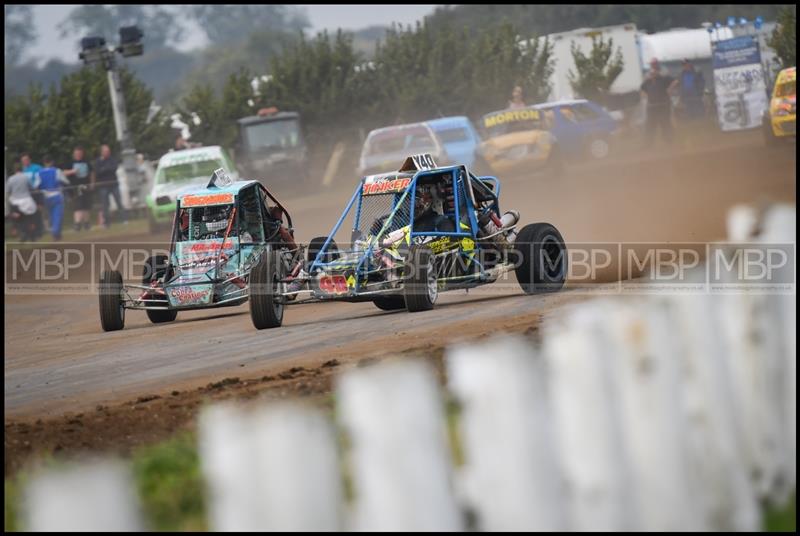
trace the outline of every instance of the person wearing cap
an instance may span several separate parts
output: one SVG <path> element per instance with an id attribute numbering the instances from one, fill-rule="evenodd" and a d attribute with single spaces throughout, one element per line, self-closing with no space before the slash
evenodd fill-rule
<path id="1" fill-rule="evenodd" d="M 653 58 L 650 63 L 650 70 L 640 89 L 642 98 L 646 100 L 646 120 L 645 124 L 646 136 L 646 145 L 651 146 L 655 140 L 656 134 L 660 131 L 662 139 L 668 143 L 672 142 L 672 125 L 671 121 L 672 107 L 670 94 L 674 87 L 676 80 L 672 77 L 661 73 L 661 68 L 657 59 Z"/>
<path id="2" fill-rule="evenodd" d="M 689 59 L 685 58 L 682 65 L 682 71 L 679 80 L 679 92 L 681 105 L 686 119 L 690 120 L 695 119 L 701 119 L 705 113 L 703 101 L 703 97 L 705 89 L 705 81 L 702 72 L 696 70 Z"/>

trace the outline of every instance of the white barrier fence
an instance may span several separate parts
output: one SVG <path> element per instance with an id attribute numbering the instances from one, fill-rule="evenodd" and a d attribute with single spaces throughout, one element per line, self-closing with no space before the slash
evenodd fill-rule
<path id="1" fill-rule="evenodd" d="M 208 521 L 213 530 L 325 531 L 342 530 L 760 530 L 763 502 L 784 503 L 796 484 L 796 293 L 700 293 L 596 299 L 562 311 L 543 326 L 541 348 L 513 335 L 447 349 L 445 394 L 439 386 L 433 368 L 423 360 L 389 361 L 344 372 L 335 390 L 338 428 L 319 410 L 291 403 L 247 409 L 229 403 L 208 407 L 199 421 L 199 450 L 208 489 Z M 135 530 L 145 526 L 138 512 L 129 476 L 121 465 L 97 464 L 38 475 L 27 488 L 26 528 L 36 530 Z M 762 242 L 795 243 L 795 208 L 775 206 L 761 221 L 745 210 L 732 212 L 729 227 L 730 238 L 745 239 L 760 225 Z M 446 395 L 458 402 L 457 416 L 446 413 Z M 353 496 L 347 498 L 343 479 L 348 478 Z M 453 459 L 454 442 L 463 460 Z M 447 432 L 454 420 L 455 440 Z"/>

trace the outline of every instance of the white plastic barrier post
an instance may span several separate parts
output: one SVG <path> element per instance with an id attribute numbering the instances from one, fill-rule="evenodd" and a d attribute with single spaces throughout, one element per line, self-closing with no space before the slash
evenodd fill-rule
<path id="1" fill-rule="evenodd" d="M 744 446 L 745 461 L 754 479 L 755 491 L 759 497 L 780 501 L 785 499 L 787 492 L 785 483 L 789 465 L 785 425 L 786 363 L 780 314 L 776 307 L 769 305 L 776 300 L 764 291 L 766 282 L 748 279 L 764 271 L 764 259 L 758 260 L 763 251 L 740 244 L 739 246 L 713 258 L 710 269 L 716 272 L 720 266 L 718 283 L 722 285 L 715 293 L 716 314 L 720 317 L 720 333 L 728 348 L 734 397 L 734 413 L 738 421 L 737 428 Z M 729 212 L 728 221 L 729 239 L 756 245 L 759 226 L 754 208 L 738 206 Z"/>
<path id="2" fill-rule="evenodd" d="M 639 530 L 665 531 L 708 530 L 697 483 L 698 476 L 690 474 L 686 442 L 687 428 L 681 403 L 682 397 L 673 333 L 663 305 L 650 301 L 618 301 L 614 307 L 608 309 L 604 329 L 612 358 L 612 375 L 616 380 L 625 451 L 630 461 L 629 468 L 633 491 L 637 496 Z"/>
<path id="3" fill-rule="evenodd" d="M 80 464 L 68 468 L 52 469 L 35 476 L 25 490 L 23 506 L 24 529 L 36 532 L 92 532 L 137 531 L 143 530 L 138 507 L 138 501 L 132 477 L 127 467 L 119 462 L 107 460 Z"/>
<path id="4" fill-rule="evenodd" d="M 727 236 L 728 240 L 732 242 L 746 242 L 752 240 L 755 236 L 757 232 L 759 221 L 757 209 L 749 205 L 737 205 L 728 210 L 726 222 Z"/>
<path id="5" fill-rule="evenodd" d="M 567 528 L 563 485 L 552 426 L 542 359 L 530 345 L 519 339 L 508 337 L 491 340 L 484 344 L 473 344 L 454 347 L 447 354 L 448 386 L 461 405 L 459 428 L 465 464 L 462 470 L 462 495 L 476 515 L 479 530 L 502 531 L 563 530 Z"/>
<path id="6" fill-rule="evenodd" d="M 613 301 L 597 300 L 568 310 L 543 326 L 544 338 L 544 351 L 549 371 L 549 390 L 552 399 L 553 415 L 567 486 L 570 491 L 566 502 L 573 531 L 632 531 L 639 526 L 637 499 L 627 468 L 621 418 L 617 410 L 618 402 L 609 344 L 602 330 L 609 309 L 615 306 Z"/>
<path id="7" fill-rule="evenodd" d="M 449 454 L 442 403 L 433 372 L 422 360 L 380 363 L 366 368 L 352 370 L 343 375 L 337 387 L 337 395 L 342 424 L 348 434 L 351 447 L 350 456 L 355 502 L 352 529 L 368 531 L 453 531 L 463 529 L 463 521 L 453 496 L 451 458 Z"/>
<path id="8" fill-rule="evenodd" d="M 341 529 L 342 484 L 339 472 L 334 433 L 331 424 L 317 411 L 297 405 L 273 405 L 250 411 L 227 404 L 220 404 L 207 408 L 200 417 L 199 433 L 202 468 L 209 485 L 209 522 L 214 531 L 332 531 Z"/>
<path id="9" fill-rule="evenodd" d="M 707 526 L 713 530 L 730 531 L 756 531 L 760 529 L 760 514 L 744 453 L 743 439 L 737 428 L 729 350 L 720 334 L 720 321 L 716 313 L 715 301 L 719 298 L 706 293 L 678 295 L 667 298 L 670 306 L 674 340 L 681 345 L 675 357 L 679 360 L 684 398 L 681 404 L 687 415 L 690 472 L 699 476 L 698 484 Z"/>
<path id="10" fill-rule="evenodd" d="M 786 290 L 769 296 L 769 304 L 773 318 L 781 335 L 781 346 L 782 360 L 781 381 L 783 389 L 783 399 L 780 404 L 783 414 L 783 426 L 785 446 L 786 470 L 777 492 L 777 500 L 783 503 L 788 499 L 788 493 L 796 487 L 796 382 L 797 378 L 796 359 L 796 208 L 790 205 L 774 205 L 765 215 L 762 225 L 763 230 L 760 239 L 764 243 L 776 245 L 788 255 L 787 261 L 792 273 L 784 274 L 791 280 L 776 281 L 776 284 L 788 284 Z"/>

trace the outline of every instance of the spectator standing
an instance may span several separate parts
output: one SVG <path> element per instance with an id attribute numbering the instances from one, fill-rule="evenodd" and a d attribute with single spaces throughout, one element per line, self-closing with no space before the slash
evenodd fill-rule
<path id="1" fill-rule="evenodd" d="M 92 193 L 90 189 L 90 182 L 91 166 L 85 159 L 85 153 L 82 147 L 78 146 L 73 149 L 73 157 L 70 169 L 64 171 L 64 175 L 69 178 L 71 184 L 76 187 L 74 191 L 74 198 L 75 206 L 73 215 L 74 227 L 77 232 L 83 229 L 89 230 L 91 226 L 90 219 L 90 214 L 92 198 Z"/>
<path id="2" fill-rule="evenodd" d="M 515 109 L 527 107 L 523 99 L 523 91 L 521 86 L 515 86 L 512 91 L 512 97 L 508 104 L 508 109 Z"/>
<path id="3" fill-rule="evenodd" d="M 42 214 L 44 206 L 44 200 L 42 192 L 33 191 L 32 196 L 37 206 L 37 210 L 33 218 L 36 228 L 34 232 L 36 239 L 40 238 L 44 232 L 44 227 Z M 42 166 L 33 162 L 28 152 L 22 152 L 20 159 L 22 170 L 27 176 L 31 189 L 33 189 L 35 180 L 35 176 L 42 168 Z"/>
<path id="4" fill-rule="evenodd" d="M 672 143 L 672 105 L 670 95 L 671 88 L 678 81 L 667 75 L 662 75 L 659 61 L 654 58 L 651 62 L 651 68 L 646 79 L 640 87 L 642 98 L 646 99 L 646 119 L 645 123 L 646 135 L 646 143 L 648 147 L 652 145 L 659 129 L 662 139 L 668 143 Z"/>
<path id="5" fill-rule="evenodd" d="M 100 155 L 94 164 L 94 173 L 95 179 L 94 183 L 99 193 L 101 205 L 101 220 L 100 224 L 106 228 L 110 228 L 110 217 L 109 196 L 113 197 L 124 223 L 127 223 L 127 215 L 121 200 L 117 171 L 120 164 L 119 159 L 113 156 L 109 145 L 103 144 L 100 149 Z"/>
<path id="6" fill-rule="evenodd" d="M 15 163 L 14 168 L 14 174 L 6 181 L 6 192 L 11 216 L 14 221 L 17 233 L 21 241 L 33 241 L 37 239 L 36 230 L 36 226 L 37 206 L 31 194 L 31 185 L 27 173 L 23 172 L 23 168 L 21 163 Z"/>
<path id="7" fill-rule="evenodd" d="M 45 206 L 48 212 L 51 232 L 53 239 L 57 241 L 61 239 L 61 231 L 63 219 L 64 205 L 64 198 L 62 188 L 62 184 L 69 184 L 69 181 L 61 170 L 55 167 L 51 157 L 46 157 L 44 160 L 45 167 L 38 171 L 35 177 L 34 187 L 40 189 L 44 195 Z"/>
<path id="8" fill-rule="evenodd" d="M 705 80 L 702 72 L 696 70 L 688 58 L 683 60 L 682 71 L 680 77 L 680 99 L 683 109 L 685 119 L 690 120 L 703 118 L 705 114 L 703 99 L 705 88 Z"/>
<path id="9" fill-rule="evenodd" d="M 21 154 L 20 160 L 22 167 L 22 171 L 28 175 L 29 181 L 32 186 L 35 179 L 35 174 L 43 168 L 40 164 L 33 163 L 29 153 L 26 152 Z"/>

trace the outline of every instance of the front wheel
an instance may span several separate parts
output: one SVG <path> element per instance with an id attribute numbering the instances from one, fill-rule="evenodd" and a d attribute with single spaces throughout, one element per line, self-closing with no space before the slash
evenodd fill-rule
<path id="1" fill-rule="evenodd" d="M 567 255 L 567 250 L 562 237 L 556 228 L 548 223 L 537 223 L 527 225 L 521 229 L 514 242 L 514 247 L 518 254 L 516 274 L 519 283 L 524 292 L 528 294 L 554 292 L 562 288 L 566 279 L 568 266 Z"/>
<path id="2" fill-rule="evenodd" d="M 432 310 L 438 296 L 438 283 L 435 269 L 433 265 L 433 254 L 427 246 L 419 244 L 414 244 L 410 248 L 406 258 L 405 269 L 405 279 L 404 294 L 406 307 L 409 312 Z"/>
<path id="3" fill-rule="evenodd" d="M 249 300 L 251 317 L 254 327 L 258 330 L 279 327 L 282 323 L 284 308 L 283 301 L 279 294 L 281 285 L 279 281 L 283 278 L 282 262 L 279 251 L 269 250 L 253 268 L 250 274 L 249 287 Z"/>
<path id="4" fill-rule="evenodd" d="M 125 311 L 122 298 L 123 282 L 120 272 L 113 270 L 102 271 L 99 284 L 99 305 L 101 324 L 103 331 L 110 331 L 120 330 L 124 328 Z"/>
<path id="5" fill-rule="evenodd" d="M 166 277 L 169 266 L 168 257 L 165 255 L 155 255 L 148 258 L 144 266 L 142 281 L 144 286 L 150 286 L 153 282 Z M 145 310 L 149 320 L 153 323 L 164 323 L 173 321 L 177 318 L 178 311 L 174 309 L 170 310 L 148 310 Z"/>

